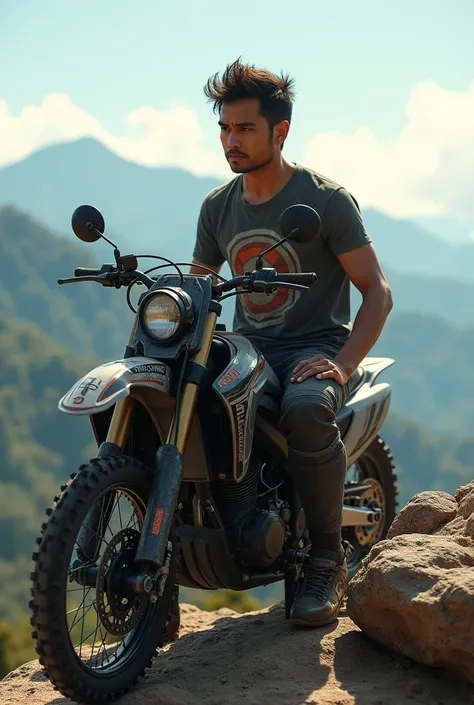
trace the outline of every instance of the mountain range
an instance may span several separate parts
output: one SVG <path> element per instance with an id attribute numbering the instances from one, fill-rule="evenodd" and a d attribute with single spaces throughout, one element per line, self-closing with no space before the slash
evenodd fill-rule
<path id="1" fill-rule="evenodd" d="M 93 139 L 85 138 L 73 142 L 47 147 L 10 166 L 0 169 L 0 205 L 14 204 L 53 230 L 65 234 L 70 233 L 70 217 L 75 208 L 82 203 L 91 203 L 101 210 L 105 218 L 108 235 L 117 237 L 123 249 L 141 249 L 173 258 L 191 258 L 198 212 L 205 195 L 221 182 L 211 178 L 200 178 L 180 169 L 146 167 L 124 160 Z M 384 266 L 402 272 L 474 283 L 474 243 L 461 244 L 449 242 L 413 222 L 393 218 L 373 209 L 363 209 L 364 220 Z M 93 246 L 97 259 L 101 259 L 104 249 L 102 243 Z"/>

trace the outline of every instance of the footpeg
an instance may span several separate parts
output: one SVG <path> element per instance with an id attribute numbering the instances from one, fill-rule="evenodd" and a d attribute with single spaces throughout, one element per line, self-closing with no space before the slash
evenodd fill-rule
<path id="1" fill-rule="evenodd" d="M 292 563 L 303 563 L 309 558 L 309 554 L 305 553 L 305 552 L 294 549 L 286 549 L 282 554 L 282 558 L 285 562 Z"/>

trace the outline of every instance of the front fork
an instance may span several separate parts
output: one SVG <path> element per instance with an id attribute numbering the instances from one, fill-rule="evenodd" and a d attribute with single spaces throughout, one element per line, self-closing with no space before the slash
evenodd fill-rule
<path id="1" fill-rule="evenodd" d="M 178 411 L 173 418 L 165 444 L 159 447 L 156 456 L 152 487 L 135 560 L 158 568 L 163 565 L 169 534 L 183 474 L 183 463 L 182 458 L 187 442 L 192 424 L 200 387 L 196 382 L 189 381 L 184 383 Z M 91 509 L 78 535 L 78 555 L 81 562 L 94 563 L 98 560 L 102 533 L 99 529 L 107 527 L 114 503 L 106 496 Z M 135 402 L 134 397 L 128 396 L 116 402 L 105 442 L 100 446 L 98 456 L 123 452 L 128 438 Z M 217 313 L 211 311 L 208 315 L 200 348 L 192 360 L 193 363 L 206 368 L 217 321 Z M 176 443 L 174 442 L 178 420 L 179 420 Z M 162 472 L 162 467 L 166 467 L 166 473 Z"/>

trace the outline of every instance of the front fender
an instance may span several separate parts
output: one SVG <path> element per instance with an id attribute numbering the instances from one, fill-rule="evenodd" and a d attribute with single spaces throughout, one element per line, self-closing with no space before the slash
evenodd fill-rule
<path id="1" fill-rule="evenodd" d="M 106 410 L 112 406 L 120 399 L 130 394 L 133 387 L 147 387 L 168 396 L 170 387 L 171 373 L 169 366 L 162 362 L 149 357 L 137 356 L 110 362 L 97 366 L 80 379 L 61 399 L 58 404 L 59 410 L 66 414 L 75 416 L 96 414 Z"/>

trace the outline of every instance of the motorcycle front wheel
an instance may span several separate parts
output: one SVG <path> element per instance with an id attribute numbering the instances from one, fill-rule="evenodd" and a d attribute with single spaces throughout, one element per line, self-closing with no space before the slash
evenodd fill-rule
<path id="1" fill-rule="evenodd" d="M 52 684 L 65 696 L 79 702 L 92 703 L 116 700 L 136 685 L 149 667 L 163 644 L 163 637 L 170 615 L 176 564 L 174 530 L 170 533 L 165 565 L 155 603 L 132 584 L 133 563 L 144 520 L 150 486 L 150 472 L 142 463 L 132 458 L 116 456 L 93 460 L 72 477 L 47 513 L 49 518 L 43 525 L 37 551 L 33 555 L 31 622 L 39 660 Z"/>

